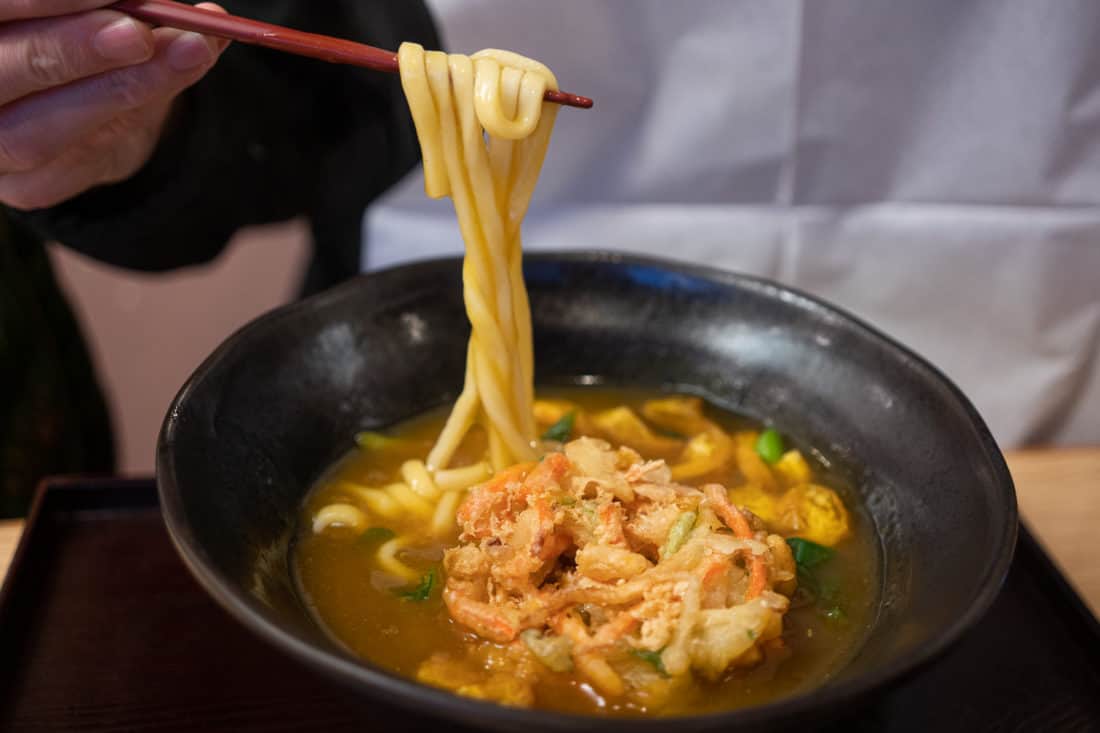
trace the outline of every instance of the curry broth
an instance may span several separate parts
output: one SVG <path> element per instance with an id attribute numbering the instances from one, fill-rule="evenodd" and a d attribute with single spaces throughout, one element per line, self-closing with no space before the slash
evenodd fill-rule
<path id="1" fill-rule="evenodd" d="M 319 623 L 356 655 L 413 680 L 420 664 L 436 651 L 460 655 L 470 643 L 485 643 L 451 619 L 437 591 L 422 602 L 401 598 L 391 579 L 371 567 L 372 555 L 382 540 L 369 530 L 356 537 L 350 529 L 313 534 L 310 519 L 324 505 L 347 498 L 339 487 L 342 480 L 373 486 L 395 480 L 403 461 L 427 455 L 446 418 L 446 410 L 440 409 L 397 425 L 389 434 L 402 441 L 377 451 L 354 450 L 327 473 L 306 500 L 293 556 L 301 590 Z M 712 683 L 697 679 L 676 689 L 659 715 L 698 714 L 762 704 L 823 683 L 853 656 L 873 620 L 877 600 L 879 555 L 871 523 L 847 489 L 813 463 L 814 479 L 837 489 L 849 510 L 852 534 L 836 546 L 834 558 L 814 570 L 821 598 L 794 602 L 784 618 L 785 653 L 771 654 L 757 667 L 730 671 L 722 680 Z M 637 715 L 649 712 L 633 704 L 609 704 L 602 708 L 577 674 L 547 672 L 535 689 L 535 708 L 583 714 Z M 601 387 L 541 390 L 542 398 L 569 399 L 587 413 L 622 405 L 637 409 L 655 393 Z M 442 542 L 431 540 L 404 558 L 408 564 L 425 572 L 439 565 L 444 547 L 457 541 L 457 531 Z M 452 462 L 456 467 L 479 460 L 484 456 L 485 438 L 474 432 Z M 759 428 L 754 422 L 707 406 L 707 416 L 727 430 Z M 734 483 L 736 470 L 703 478 L 728 485 Z M 389 525 L 397 533 L 407 528 Z"/>

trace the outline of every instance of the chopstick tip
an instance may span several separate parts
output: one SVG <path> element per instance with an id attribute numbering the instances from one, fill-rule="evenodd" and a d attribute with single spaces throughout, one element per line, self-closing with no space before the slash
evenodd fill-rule
<path id="1" fill-rule="evenodd" d="M 556 91 L 547 91 L 545 99 L 562 105 L 585 109 L 589 109 L 593 107 L 593 99 L 566 92 Z"/>

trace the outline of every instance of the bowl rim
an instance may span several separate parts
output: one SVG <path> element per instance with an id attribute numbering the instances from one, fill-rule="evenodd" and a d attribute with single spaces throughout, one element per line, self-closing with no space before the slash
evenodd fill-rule
<path id="1" fill-rule="evenodd" d="M 251 608 L 244 593 L 207 561 L 186 518 L 172 452 L 181 407 L 211 371 L 248 339 L 260 336 L 292 314 L 344 298 L 347 291 L 365 287 L 371 280 L 460 265 L 461 255 L 424 259 L 362 274 L 323 292 L 270 310 L 235 330 L 196 368 L 173 399 L 163 423 L 157 443 L 156 476 L 162 515 L 172 542 L 187 568 L 209 595 L 246 628 L 297 659 L 356 690 L 441 719 L 459 720 L 497 728 L 581 729 L 597 725 L 603 730 L 657 730 L 673 723 L 684 730 L 701 730 L 736 724 L 751 725 L 801 717 L 836 707 L 898 682 L 943 655 L 960 637 L 984 616 L 1001 590 L 1012 561 L 1018 532 L 1018 511 L 1013 480 L 998 445 L 975 407 L 954 382 L 924 358 L 860 318 L 817 297 L 766 278 L 708 266 L 615 251 L 542 251 L 524 254 L 524 263 L 597 264 L 648 267 L 770 296 L 836 321 L 893 351 L 943 385 L 972 422 L 988 458 L 996 487 L 1002 494 L 1007 520 L 991 545 L 990 559 L 966 611 L 932 637 L 931 642 L 913 653 L 853 679 L 835 681 L 760 705 L 727 711 L 668 717 L 602 717 L 513 708 L 467 698 L 404 678 L 364 660 L 314 646 Z"/>

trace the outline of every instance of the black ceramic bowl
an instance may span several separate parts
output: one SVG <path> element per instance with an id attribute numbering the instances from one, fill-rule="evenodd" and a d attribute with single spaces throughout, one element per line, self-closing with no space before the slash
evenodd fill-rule
<path id="1" fill-rule="evenodd" d="M 525 268 L 534 317 L 538 382 L 596 378 L 614 384 L 652 387 L 685 386 L 734 411 L 769 419 L 781 430 L 821 449 L 856 485 L 881 540 L 882 583 L 879 613 L 857 657 L 825 686 L 769 705 L 723 714 L 676 719 L 675 730 L 775 728 L 776 724 L 818 721 L 932 659 L 982 616 L 998 591 L 1010 563 L 1018 523 L 1012 481 L 993 438 L 968 400 L 931 365 L 868 326 L 822 302 L 760 279 L 613 254 L 529 256 Z M 468 328 L 463 310 L 458 259 L 422 263 L 368 275 L 260 318 L 231 337 L 194 373 L 170 409 L 158 447 L 158 479 L 167 527 L 185 561 L 204 587 L 237 619 L 271 643 L 367 695 L 449 719 L 497 729 L 572 730 L 598 725 L 602 730 L 668 730 L 669 721 L 611 721 L 497 707 L 418 685 L 348 655 L 322 633 L 295 594 L 287 552 L 303 497 L 325 468 L 349 449 L 356 431 L 384 426 L 452 400 L 460 387 Z"/>

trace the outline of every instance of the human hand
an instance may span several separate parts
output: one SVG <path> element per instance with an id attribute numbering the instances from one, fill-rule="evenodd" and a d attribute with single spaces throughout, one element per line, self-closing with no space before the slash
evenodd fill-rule
<path id="1" fill-rule="evenodd" d="M 25 211 L 56 205 L 95 186 L 122 181 L 137 172 L 151 156 L 177 96 L 208 72 L 229 42 L 171 29 L 153 29 L 123 14 L 103 8 L 111 0 L 0 0 L 0 202 Z M 209 2 L 199 6 L 222 11 Z"/>

